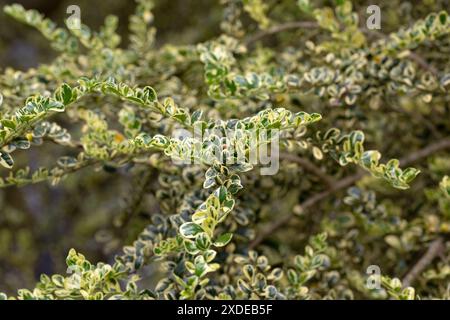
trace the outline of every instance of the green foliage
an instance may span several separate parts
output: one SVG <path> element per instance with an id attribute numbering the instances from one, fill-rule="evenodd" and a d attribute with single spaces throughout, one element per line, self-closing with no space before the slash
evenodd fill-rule
<path id="1" fill-rule="evenodd" d="M 101 260 L 111 256 L 110 262 L 93 264 L 72 248 L 66 260 L 67 275 L 42 276 L 33 290 L 21 289 L 12 294 L 0 294 L 0 299 L 378 299 L 448 298 L 448 234 L 450 230 L 450 141 L 449 107 L 450 67 L 448 60 L 450 20 L 439 1 L 430 1 L 434 13 L 418 11 L 425 19 L 416 20 L 417 11 L 405 21 L 406 29 L 387 19 L 386 29 L 394 31 L 387 36 L 362 28 L 364 2 L 336 1 L 334 8 L 306 1 L 221 0 L 223 15 L 220 34 L 199 44 L 157 44 L 154 12 L 160 3 L 149 0 L 139 0 L 129 20 L 128 45 L 122 45 L 117 16 L 108 16 L 98 32 L 82 24 L 80 29 L 61 28 L 41 14 L 18 5 L 5 6 L 4 11 L 9 16 L 38 30 L 59 54 L 52 62 L 22 72 L 7 68 L 0 76 L 0 188 L 0 262 L 19 236 L 19 245 L 32 247 L 32 240 L 13 231 L 21 228 L 26 216 L 8 197 L 13 190 L 29 196 L 41 182 L 50 181 L 54 190 L 66 190 L 67 204 L 62 204 L 55 219 L 83 220 L 75 228 L 102 247 Z M 275 146 L 281 150 L 279 171 L 270 177 L 257 172 L 268 163 L 243 162 L 255 151 Z M 410 271 L 418 256 L 431 242 L 442 243 L 440 262 L 436 252 L 412 280 Z M 381 267 L 380 288 L 368 288 L 366 268 L 371 264 Z M 119 192 L 125 193 L 126 207 L 121 215 L 114 212 Z M 81 247 L 85 241 L 67 238 L 68 247 Z M 18 257 L 11 258 L 11 265 L 29 263 L 23 261 Z M 128 193 L 123 190 L 124 177 L 130 178 Z M 387 275 L 409 276 L 407 283 Z M 384 9 L 391 15 L 396 11 L 387 5 Z M 249 139 L 248 132 L 256 132 L 256 139 Z M 198 135 L 180 136 L 185 130 Z M 292 28 L 296 19 L 301 27 Z"/>
<path id="2" fill-rule="evenodd" d="M 402 288 L 402 282 L 397 278 L 391 279 L 387 277 L 382 277 L 382 281 L 383 285 L 387 290 L 389 295 L 390 296 L 395 299 L 400 300 L 414 300 L 415 298 L 415 290 L 411 287 L 406 288 Z"/>

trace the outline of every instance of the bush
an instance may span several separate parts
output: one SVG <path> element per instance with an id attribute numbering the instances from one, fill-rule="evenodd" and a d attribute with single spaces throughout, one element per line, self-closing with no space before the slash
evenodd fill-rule
<path id="1" fill-rule="evenodd" d="M 6 67 L 0 78 L 0 163 L 3 167 L 0 225 L 0 273 L 10 278 L 0 285 L 9 292 L 13 284 L 32 282 L 34 271 L 42 269 L 42 252 L 58 251 L 69 246 L 88 250 L 94 258 L 105 262 L 92 263 L 72 248 L 66 259 L 67 268 L 56 262 L 54 268 L 67 275 L 42 275 L 34 289 L 21 289 L 16 293 L 0 294 L 1 298 L 44 299 L 448 299 L 450 210 L 450 128 L 449 113 L 450 65 L 448 60 L 450 20 L 443 1 L 430 1 L 417 7 L 403 2 L 401 16 L 396 15 L 397 1 L 382 6 L 382 30 L 366 28 L 366 4 L 362 1 L 290 1 L 222 0 L 221 33 L 197 44 L 156 44 L 152 0 L 138 0 L 135 12 L 130 18 L 127 45 L 121 45 L 117 16 L 108 16 L 99 31 L 94 31 L 71 16 L 63 29 L 36 11 L 13 5 L 4 7 L 5 14 L 38 30 L 59 54 L 52 62 L 22 72 Z M 48 182 L 53 186 L 40 189 L 34 185 Z M 399 28 L 398 19 L 410 27 Z M 177 19 L 168 12 L 166 19 Z M 33 221 L 43 228 L 37 231 Z"/>

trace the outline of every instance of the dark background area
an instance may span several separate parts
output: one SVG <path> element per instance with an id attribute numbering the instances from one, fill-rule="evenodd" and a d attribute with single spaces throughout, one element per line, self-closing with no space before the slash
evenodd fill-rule
<path id="1" fill-rule="evenodd" d="M 216 1 L 206 0 L 164 0 L 155 2 L 154 14 L 155 18 L 154 23 L 158 31 L 156 46 L 166 43 L 169 38 L 172 43 L 182 44 L 187 43 L 195 43 L 206 39 L 212 35 L 219 32 L 219 21 L 221 17 L 220 7 L 216 5 Z M 135 2 L 131 0 L 124 1 L 110 0 L 103 1 L 81 0 L 26 0 L 10 1 L 0 0 L 0 7 L 14 3 L 20 3 L 27 9 L 35 9 L 54 21 L 60 26 L 64 25 L 64 20 L 70 15 L 66 13 L 67 7 L 75 3 L 81 10 L 81 21 L 93 30 L 97 30 L 102 24 L 106 15 L 115 15 L 119 17 L 119 26 L 118 33 L 122 35 L 122 41 L 121 46 L 127 46 L 128 17 L 134 12 Z M 0 16 L 0 68 L 8 66 L 21 70 L 51 61 L 55 55 L 54 51 L 50 48 L 47 41 L 36 31 L 6 16 L 1 9 Z M 209 12 L 199 16 L 198 12 Z"/>

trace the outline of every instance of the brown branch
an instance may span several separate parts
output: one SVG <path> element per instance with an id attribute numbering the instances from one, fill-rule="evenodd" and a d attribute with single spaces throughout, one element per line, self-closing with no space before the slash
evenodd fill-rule
<path id="1" fill-rule="evenodd" d="M 431 73 L 435 76 L 439 75 L 438 74 L 438 72 L 436 68 L 425 61 L 425 59 L 420 56 L 416 53 L 410 51 L 408 55 L 408 58 L 413 61 L 417 64 L 423 69 L 430 72 Z"/>
<path id="2" fill-rule="evenodd" d="M 415 152 L 401 159 L 400 162 L 401 165 L 409 165 L 419 160 L 427 157 L 430 155 L 442 150 L 449 149 L 450 147 L 450 138 L 445 138 L 443 139 L 438 141 L 438 142 L 431 144 L 426 147 Z"/>
<path id="3" fill-rule="evenodd" d="M 331 188 L 322 192 L 312 196 L 301 204 L 302 209 L 304 210 L 308 209 L 336 192 L 349 187 L 354 184 L 368 173 L 365 171 L 360 171 L 355 174 L 337 181 Z M 401 159 L 399 163 L 403 166 L 407 166 L 424 158 L 425 158 L 434 153 L 446 149 L 450 149 L 450 138 L 446 138 L 413 153 Z M 254 248 L 261 243 L 264 239 L 289 222 L 294 215 L 293 213 L 288 213 L 277 220 L 266 228 L 262 230 L 258 236 L 250 243 L 249 248 Z"/>
<path id="4" fill-rule="evenodd" d="M 244 41 L 247 46 L 267 36 L 288 30 L 301 28 L 308 29 L 314 29 L 318 27 L 317 23 L 313 21 L 295 21 L 293 22 L 289 22 L 272 27 L 266 30 L 263 30 L 251 36 L 244 40 Z"/>
<path id="5" fill-rule="evenodd" d="M 405 288 L 410 286 L 413 282 L 426 268 L 434 259 L 444 248 L 444 241 L 442 237 L 438 237 L 433 241 L 431 243 L 427 250 L 424 254 L 411 269 L 402 280 L 402 284 Z"/>
<path id="6" fill-rule="evenodd" d="M 122 238 L 123 238 L 126 228 L 132 219 L 138 212 L 142 204 L 145 195 L 148 191 L 149 185 L 157 180 L 157 175 L 156 171 L 152 168 L 148 168 L 143 174 L 139 174 L 135 177 L 137 180 L 133 185 L 134 190 L 130 192 L 129 198 L 125 199 L 125 202 L 128 202 L 127 206 L 122 213 L 118 220 L 112 220 L 112 224 L 115 229 L 117 234 Z"/>
<path id="7" fill-rule="evenodd" d="M 293 162 L 298 164 L 306 170 L 320 178 L 324 183 L 330 187 L 335 184 L 335 180 L 318 167 L 313 163 L 307 159 L 306 158 L 302 158 L 296 155 L 287 153 L 280 153 L 280 159 L 289 160 L 287 161 Z"/>
<path id="8" fill-rule="evenodd" d="M 315 29 L 319 27 L 318 23 L 314 21 L 292 21 L 294 22 L 289 22 L 277 25 L 265 30 L 260 31 L 254 35 L 250 36 L 244 41 L 247 46 L 265 37 L 278 33 L 294 29 Z M 361 30 L 364 34 L 380 39 L 386 37 L 386 35 L 376 30 L 371 30 L 363 28 L 359 30 Z"/>

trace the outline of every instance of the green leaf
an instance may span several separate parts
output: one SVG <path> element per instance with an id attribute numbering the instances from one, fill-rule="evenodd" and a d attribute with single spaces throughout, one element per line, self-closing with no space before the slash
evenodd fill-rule
<path id="1" fill-rule="evenodd" d="M 234 166 L 234 168 L 236 171 L 243 172 L 247 172 L 253 169 L 253 165 L 249 163 L 242 163 Z"/>
<path id="2" fill-rule="evenodd" d="M 444 195 L 450 199 L 450 180 L 449 176 L 444 176 L 439 185 L 440 187 L 440 188 L 444 194 Z"/>
<path id="3" fill-rule="evenodd" d="M 219 189 L 218 197 L 220 202 L 222 203 L 226 200 L 227 194 L 227 189 L 223 186 L 222 185 Z"/>
<path id="4" fill-rule="evenodd" d="M 274 268 L 271 272 L 267 278 L 268 280 L 273 281 L 280 281 L 283 276 L 283 270 L 280 268 Z"/>
<path id="5" fill-rule="evenodd" d="M 157 96 L 156 92 L 152 87 L 148 86 L 147 86 L 143 89 L 145 100 L 145 102 L 154 102 L 157 100 Z"/>
<path id="6" fill-rule="evenodd" d="M 240 290 L 245 294 L 247 294 L 247 295 L 252 293 L 252 290 L 249 284 L 243 280 L 239 278 L 237 283 Z"/>
<path id="7" fill-rule="evenodd" d="M 68 103 L 72 102 L 73 98 L 72 88 L 68 85 L 67 84 L 63 84 L 60 88 L 60 99 L 59 101 L 63 103 L 65 105 L 70 104 Z"/>
<path id="8" fill-rule="evenodd" d="M 253 277 L 254 277 L 255 273 L 254 267 L 250 264 L 247 264 L 243 266 L 242 270 L 245 277 L 250 281 L 252 281 Z"/>
<path id="9" fill-rule="evenodd" d="M 209 249 L 211 242 L 209 237 L 206 233 L 202 232 L 198 234 L 197 234 L 195 238 L 195 243 L 198 249 L 202 251 Z"/>
<path id="10" fill-rule="evenodd" d="M 78 163 L 76 158 L 68 156 L 62 156 L 64 157 L 60 157 L 57 161 L 58 166 L 62 167 L 63 168 L 72 168 L 76 166 L 77 164 Z"/>
<path id="11" fill-rule="evenodd" d="M 48 105 L 47 106 L 47 110 L 49 111 L 60 112 L 64 112 L 65 108 L 65 105 L 62 103 L 58 101 L 50 101 Z"/>
<path id="12" fill-rule="evenodd" d="M 405 300 L 414 300 L 415 298 L 415 289 L 411 287 L 407 287 L 409 288 L 406 288 L 402 291 L 401 298 Z"/>
<path id="13" fill-rule="evenodd" d="M 312 11 L 312 7 L 309 0 L 297 0 L 297 4 L 302 11 L 306 13 L 310 13 Z"/>
<path id="14" fill-rule="evenodd" d="M 16 148 L 20 149 L 25 150 L 30 148 L 30 143 L 29 141 L 24 139 L 19 139 L 21 140 L 16 140 L 12 143 Z"/>
<path id="15" fill-rule="evenodd" d="M 289 281 L 292 285 L 296 285 L 297 284 L 299 279 L 298 278 L 298 274 L 294 269 L 290 268 L 287 272 L 287 277 Z"/>
<path id="16" fill-rule="evenodd" d="M 419 173 L 420 175 L 420 170 L 413 168 L 408 168 L 404 170 L 402 174 L 402 179 L 403 179 L 405 183 L 409 183 L 416 178 Z"/>
<path id="17" fill-rule="evenodd" d="M 52 282 L 57 286 L 59 287 L 63 287 L 64 285 L 64 277 L 60 275 L 56 274 L 51 277 Z"/>
<path id="18" fill-rule="evenodd" d="M 207 189 L 210 188 L 216 184 L 215 179 L 216 178 L 209 178 L 204 181 L 203 188 Z"/>
<path id="19" fill-rule="evenodd" d="M 208 211 L 204 210 L 197 210 L 192 216 L 192 221 L 197 224 L 201 224 L 208 216 Z"/>
<path id="20" fill-rule="evenodd" d="M 14 163 L 14 162 L 12 158 L 9 153 L 1 152 L 0 150 L 0 165 L 1 165 L 6 168 L 10 169 L 13 167 Z"/>
<path id="21" fill-rule="evenodd" d="M 317 160 L 321 160 L 323 159 L 323 155 L 322 151 L 317 147 L 315 146 L 314 145 L 312 149 L 313 155 Z"/>
<path id="22" fill-rule="evenodd" d="M 364 133 L 362 131 L 356 130 L 357 131 L 353 131 L 350 135 L 350 140 L 353 147 L 357 142 L 363 143 L 365 138 Z"/>
<path id="23" fill-rule="evenodd" d="M 176 119 L 180 121 L 178 122 L 185 123 L 187 118 L 188 118 L 188 115 L 184 113 L 180 112 L 181 113 L 178 113 L 172 116 Z"/>
<path id="24" fill-rule="evenodd" d="M 7 119 L 1 119 L 0 121 L 3 126 L 7 128 L 9 128 L 13 130 L 17 129 L 16 128 L 16 123 L 14 121 Z"/>
<path id="25" fill-rule="evenodd" d="M 231 240 L 233 236 L 233 234 L 231 233 L 224 233 L 218 237 L 214 243 L 215 246 L 218 247 L 222 247 L 227 245 Z"/>
<path id="26" fill-rule="evenodd" d="M 199 253 L 199 249 L 198 249 L 196 244 L 193 241 L 185 239 L 184 244 L 184 246 L 187 252 L 193 255 L 197 254 Z"/>
<path id="27" fill-rule="evenodd" d="M 203 111 L 201 110 L 197 110 L 193 112 L 191 116 L 191 124 L 193 124 L 201 119 L 202 115 L 203 115 Z"/>
<path id="28" fill-rule="evenodd" d="M 233 208 L 235 204 L 235 200 L 233 199 L 228 199 L 223 202 L 223 211 L 226 213 L 230 212 Z"/>
<path id="29" fill-rule="evenodd" d="M 208 269 L 208 265 L 205 260 L 203 256 L 197 256 L 194 261 L 195 269 L 195 274 L 197 277 L 201 277 L 207 273 Z"/>
<path id="30" fill-rule="evenodd" d="M 211 262 L 216 256 L 217 252 L 214 250 L 206 250 L 203 254 L 205 258 L 206 262 Z"/>
<path id="31" fill-rule="evenodd" d="M 198 234 L 202 232 L 203 232 L 203 230 L 201 226 L 195 223 L 191 222 L 189 222 L 182 224 L 180 227 L 180 232 L 183 237 L 189 238 L 193 238 Z"/>
<path id="32" fill-rule="evenodd" d="M 448 15 L 448 13 L 444 11 L 443 11 L 439 13 L 439 20 L 442 25 L 445 25 L 447 22 L 449 18 Z"/>
<path id="33" fill-rule="evenodd" d="M 207 179 L 214 178 L 218 175 L 218 173 L 214 168 L 210 168 L 206 171 L 205 176 Z"/>

